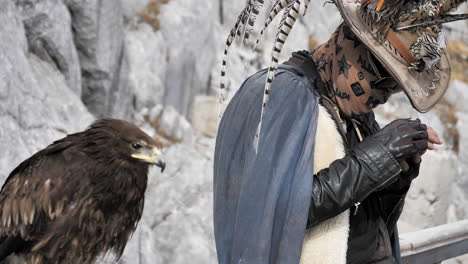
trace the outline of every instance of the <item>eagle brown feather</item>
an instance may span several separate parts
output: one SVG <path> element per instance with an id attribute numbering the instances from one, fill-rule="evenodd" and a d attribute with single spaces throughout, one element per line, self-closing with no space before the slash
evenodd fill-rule
<path id="1" fill-rule="evenodd" d="M 142 215 L 149 163 L 137 159 L 131 156 L 141 148 L 155 149 L 157 143 L 141 130 L 124 120 L 104 119 L 96 122 L 85 131 L 67 136 L 35 154 L 20 164 L 9 176 L 3 186 L 0 195 L 0 263 L 21 259 L 24 264 L 94 263 L 95 259 L 112 249 L 119 258 L 123 252 L 126 244 Z"/>

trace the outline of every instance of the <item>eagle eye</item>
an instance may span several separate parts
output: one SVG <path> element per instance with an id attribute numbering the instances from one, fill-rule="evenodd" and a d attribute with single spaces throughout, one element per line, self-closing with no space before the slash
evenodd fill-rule
<path id="1" fill-rule="evenodd" d="M 137 150 L 143 147 L 141 144 L 137 143 L 132 143 L 131 145 L 133 149 Z"/>

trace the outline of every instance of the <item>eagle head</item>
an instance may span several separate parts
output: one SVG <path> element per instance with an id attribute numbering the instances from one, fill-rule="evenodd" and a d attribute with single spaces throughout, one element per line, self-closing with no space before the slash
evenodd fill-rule
<path id="1" fill-rule="evenodd" d="M 164 160 L 159 156 L 161 156 L 161 152 L 159 151 L 158 147 L 151 144 L 146 141 L 142 140 L 138 141 L 137 141 L 130 144 L 132 151 L 131 157 L 139 161 L 140 161 L 155 165 L 161 168 L 162 173 L 165 169 L 166 164 Z"/>
<path id="2" fill-rule="evenodd" d="M 114 156 L 117 156 L 129 161 L 138 162 L 151 165 L 155 165 L 160 168 L 162 173 L 164 171 L 166 164 L 162 157 L 156 141 L 142 130 L 127 121 L 115 119 L 100 119 L 93 123 L 88 130 L 93 134 L 104 134 L 106 139 L 106 143 L 110 145 L 108 149 L 111 149 L 116 152 Z"/>

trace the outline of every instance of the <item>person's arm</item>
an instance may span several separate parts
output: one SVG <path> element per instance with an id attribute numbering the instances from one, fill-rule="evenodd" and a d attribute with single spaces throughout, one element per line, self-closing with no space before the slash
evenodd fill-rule
<path id="1" fill-rule="evenodd" d="M 369 139 L 359 144 L 347 155 L 343 158 L 335 161 L 327 168 L 320 171 L 314 175 L 312 200 L 308 220 L 308 227 L 311 227 L 325 220 L 335 216 L 349 208 L 354 204 L 362 201 L 371 193 L 377 189 L 382 189 L 394 182 L 398 177 L 401 171 L 400 167 L 396 159 L 382 146 L 373 140 Z"/>
<path id="2" fill-rule="evenodd" d="M 356 145 L 344 158 L 334 161 L 329 167 L 318 172 L 314 177 L 311 205 L 309 211 L 307 227 L 309 228 L 325 220 L 335 216 L 349 208 L 354 204 L 363 201 L 369 194 L 386 188 L 399 179 L 401 168 L 397 157 L 402 159 L 413 156 L 417 153 L 426 149 L 428 136 L 426 126 L 421 124 L 419 120 L 414 121 L 406 120 L 396 120 L 377 133 L 367 138 L 362 142 Z"/>
<path id="3" fill-rule="evenodd" d="M 382 213 L 384 218 L 390 235 L 392 235 L 396 224 L 403 210 L 406 195 L 410 187 L 413 180 L 419 175 L 420 165 L 422 161 L 421 157 L 425 154 L 425 150 L 407 159 L 399 162 L 402 166 L 402 173 L 397 181 L 379 192 L 378 195 L 382 209 Z M 431 127 L 427 127 L 428 135 L 428 150 L 435 150 L 434 143 L 439 145 L 443 143 L 439 137 L 437 132 Z"/>

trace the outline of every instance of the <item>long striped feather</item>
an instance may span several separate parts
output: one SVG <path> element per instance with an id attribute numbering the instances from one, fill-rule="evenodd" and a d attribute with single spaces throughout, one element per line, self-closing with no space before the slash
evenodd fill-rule
<path id="1" fill-rule="evenodd" d="M 256 48 L 268 27 L 279 13 L 284 10 L 283 16 L 279 24 L 277 34 L 275 40 L 271 58 L 270 66 L 267 73 L 267 79 L 265 84 L 260 121 L 255 139 L 255 144 L 257 145 L 263 119 L 265 112 L 265 108 L 268 101 L 270 89 L 277 70 L 279 58 L 282 50 L 291 30 L 300 14 L 301 4 L 301 0 L 275 0 L 272 7 L 268 13 L 262 29 L 254 44 L 254 49 Z M 253 29 L 257 17 L 264 4 L 264 0 L 249 0 L 248 5 L 243 10 L 239 16 L 227 39 L 222 64 L 220 88 L 218 91 L 219 105 L 223 104 L 225 100 L 223 93 L 225 86 L 224 80 L 226 73 L 227 57 L 229 49 L 234 41 L 238 38 L 243 46 L 245 40 L 246 44 L 247 43 Z M 310 0 L 303 0 L 304 6 L 303 14 L 305 15 L 310 4 Z"/>
<path id="2" fill-rule="evenodd" d="M 275 17 L 294 0 L 277 0 L 273 5 L 269 13 L 267 18 L 264 23 L 264 26 L 260 32 L 255 42 L 254 49 L 255 49 L 261 40 L 266 30 Z"/>
<path id="3" fill-rule="evenodd" d="M 310 0 L 304 0 L 304 8 L 303 15 L 304 17 L 307 13 L 310 2 Z"/>
<path id="4" fill-rule="evenodd" d="M 225 88 L 225 80 L 227 62 L 228 52 L 229 49 L 236 38 L 239 37 L 241 42 L 249 38 L 250 33 L 250 29 L 254 26 L 256 18 L 260 11 L 260 10 L 264 3 L 264 0 L 250 0 L 247 6 L 243 9 L 241 13 L 238 17 L 234 26 L 231 30 L 229 35 L 226 41 L 226 44 L 222 61 L 222 65 L 220 86 L 221 90 Z"/>
<path id="5" fill-rule="evenodd" d="M 232 45 L 236 38 L 239 37 L 242 44 L 244 41 L 244 39 L 248 40 L 250 33 L 251 28 L 254 26 L 256 18 L 264 4 L 264 0 L 249 0 L 248 4 L 242 11 L 238 17 L 234 26 L 231 30 L 229 35 L 226 41 L 226 45 L 224 51 L 222 62 L 221 76 L 220 83 L 220 89 L 218 89 L 218 118 L 221 118 L 221 109 L 226 99 L 225 91 L 224 90 L 226 86 L 225 83 L 226 70 L 227 66 L 228 53 L 229 49 Z"/>
<path id="6" fill-rule="evenodd" d="M 257 38 L 253 44 L 252 50 L 252 54 L 255 51 L 261 40 L 266 30 L 276 16 L 286 7 L 293 1 L 296 1 L 294 0 L 277 0 L 273 3 L 272 7 L 268 13 L 267 12 L 268 16 L 264 22 L 264 26 L 260 32 Z M 246 72 L 249 66 L 249 62 L 246 62 L 244 70 L 245 68 Z"/>
<path id="7" fill-rule="evenodd" d="M 241 46 L 241 50 L 245 42 L 247 45 L 248 43 L 252 29 L 253 30 L 256 20 L 257 16 L 259 15 L 260 11 L 264 4 L 264 0 L 256 0 L 251 4 L 251 8 L 248 13 L 248 20 L 247 18 L 248 23 L 246 27 L 244 27 L 244 31 L 241 37 L 240 36 Z"/>
<path id="8" fill-rule="evenodd" d="M 260 32 L 255 42 L 254 49 L 256 48 L 263 37 L 264 34 L 266 30 L 275 17 L 286 7 L 292 2 L 296 0 L 277 0 L 273 5 L 269 13 L 267 18 L 264 23 L 264 26 Z M 303 15 L 306 15 L 310 2 L 310 0 L 305 0 L 304 2 L 304 6 Z"/>
<path id="9" fill-rule="evenodd" d="M 218 90 L 218 103 L 217 105 L 218 119 L 220 119 L 222 114 L 222 106 L 226 100 L 226 96 L 224 90 L 225 86 L 226 64 L 227 66 L 228 51 L 230 47 L 234 41 L 240 29 L 244 27 L 245 23 L 244 24 L 245 18 L 245 14 L 247 11 L 247 6 L 241 13 L 238 18 L 234 26 L 231 30 L 226 41 L 226 45 L 224 51 L 222 62 L 221 77 L 220 83 L 220 87 Z"/>
<path id="10" fill-rule="evenodd" d="M 272 57 L 269 68 L 267 74 L 267 78 L 264 90 L 262 108 L 261 112 L 260 121 L 256 135 L 255 143 L 258 147 L 258 140 L 260 133 L 266 105 L 268 102 L 271 85 L 277 71 L 277 67 L 280 55 L 282 50 L 291 30 L 295 23 L 298 17 L 301 4 L 301 0 L 297 0 L 292 2 L 285 8 L 283 17 L 279 25 L 277 34 L 272 53 Z"/>
<path id="11" fill-rule="evenodd" d="M 231 30 L 229 35 L 226 41 L 226 45 L 224 51 L 223 60 L 222 60 L 221 81 L 220 88 L 223 89 L 225 88 L 224 78 L 226 73 L 226 66 L 227 62 L 228 52 L 229 49 L 236 37 L 237 33 L 242 26 L 243 22 L 242 21 L 243 15 L 244 17 L 244 12 L 242 12 L 239 16 L 237 21 L 236 21 L 235 25 Z"/>

